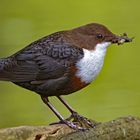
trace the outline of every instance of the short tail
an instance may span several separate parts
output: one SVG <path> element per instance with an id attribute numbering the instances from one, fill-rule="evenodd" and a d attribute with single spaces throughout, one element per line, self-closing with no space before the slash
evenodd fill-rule
<path id="1" fill-rule="evenodd" d="M 6 73 L 4 69 L 7 62 L 7 59 L 5 58 L 1 58 L 0 61 L 0 80 L 3 81 L 8 81 L 8 75 Z"/>

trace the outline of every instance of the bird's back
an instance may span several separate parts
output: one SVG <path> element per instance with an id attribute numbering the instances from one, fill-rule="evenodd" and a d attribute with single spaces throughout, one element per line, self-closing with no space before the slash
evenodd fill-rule
<path id="1" fill-rule="evenodd" d="M 18 85 L 41 94 L 47 94 L 47 96 L 63 94 L 68 94 L 77 90 L 85 86 L 85 84 L 81 83 L 80 82 L 79 78 L 75 79 L 75 65 L 77 61 L 83 57 L 83 50 L 80 48 L 68 42 L 62 37 L 63 33 L 59 32 L 43 38 L 36 41 L 32 43 L 23 49 L 13 55 L 9 57 L 4 59 L 0 59 L 0 80 L 3 80 L 10 81 Z M 78 87 L 73 83 L 77 83 L 77 85 L 79 81 L 79 87 Z M 75 82 L 71 83 L 73 79 Z"/>

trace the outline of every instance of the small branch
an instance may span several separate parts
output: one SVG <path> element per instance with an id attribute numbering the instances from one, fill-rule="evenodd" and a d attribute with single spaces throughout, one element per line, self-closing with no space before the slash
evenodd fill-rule
<path id="1" fill-rule="evenodd" d="M 75 131 L 63 124 L 57 124 L 49 126 L 23 126 L 12 128 L 0 129 L 0 140 L 135 140 L 140 140 L 140 118 L 134 117 L 132 117 L 128 116 L 130 117 L 125 117 L 119 118 L 115 120 L 108 122 L 102 123 L 98 123 L 96 127 L 97 128 L 91 128 L 88 130 L 83 132 L 81 131 Z"/>

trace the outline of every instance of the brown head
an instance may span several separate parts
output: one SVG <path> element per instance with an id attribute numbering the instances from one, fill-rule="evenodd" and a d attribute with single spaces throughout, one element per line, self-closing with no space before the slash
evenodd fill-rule
<path id="1" fill-rule="evenodd" d="M 122 44 L 126 42 L 131 42 L 132 40 L 132 38 L 128 38 L 126 34 L 124 34 L 121 36 L 116 35 L 111 32 L 108 28 L 103 25 L 96 23 L 90 23 L 92 24 L 88 24 L 74 29 L 70 30 L 67 32 L 68 34 L 69 39 L 73 42 L 78 46 L 80 46 L 87 49 L 94 49 L 97 44 L 105 43 L 106 42 L 113 43 Z"/>

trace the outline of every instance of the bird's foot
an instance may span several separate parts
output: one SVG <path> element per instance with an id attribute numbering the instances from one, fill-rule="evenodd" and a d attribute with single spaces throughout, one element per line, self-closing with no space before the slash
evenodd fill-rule
<path id="1" fill-rule="evenodd" d="M 71 116 L 68 118 L 71 118 L 72 119 L 73 117 L 73 122 L 80 122 L 81 124 L 81 122 L 85 124 L 87 126 L 88 125 L 90 127 L 95 128 L 96 124 L 95 124 L 92 122 L 87 118 L 83 116 L 78 114 L 77 112 L 73 112 Z"/>
<path id="2" fill-rule="evenodd" d="M 90 127 L 95 128 L 97 124 L 95 121 L 95 123 L 91 121 L 87 118 L 83 116 L 78 114 L 77 112 L 73 112 L 71 115 L 71 116 L 64 120 L 61 120 L 58 122 L 51 123 L 50 125 L 59 124 L 66 124 L 70 127 L 76 130 L 88 130 L 86 129 Z M 80 124 L 80 128 L 79 126 Z"/>
<path id="3" fill-rule="evenodd" d="M 68 119 L 59 121 L 60 122 L 55 122 L 50 124 L 50 125 L 61 124 L 65 124 L 71 128 L 78 131 L 78 130 L 83 131 L 87 130 L 89 129 L 85 128 L 78 126 L 79 125 L 75 123 L 70 121 L 71 120 L 68 120 L 70 117 Z"/>
<path id="4" fill-rule="evenodd" d="M 83 131 L 87 130 L 89 129 L 78 126 L 78 124 L 74 124 L 76 123 L 69 121 L 65 120 L 62 122 L 71 128 L 78 131 L 78 130 Z"/>
<path id="5" fill-rule="evenodd" d="M 71 121 L 73 119 L 72 114 L 71 116 L 65 119 L 65 121 L 64 120 L 59 120 L 61 121 L 51 123 L 50 125 L 59 124 L 64 124 L 64 122 L 67 121 Z"/>

